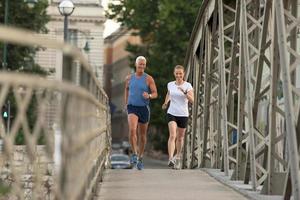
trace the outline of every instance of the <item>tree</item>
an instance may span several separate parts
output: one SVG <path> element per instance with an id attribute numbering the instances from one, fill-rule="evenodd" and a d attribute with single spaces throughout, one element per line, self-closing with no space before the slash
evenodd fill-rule
<path id="1" fill-rule="evenodd" d="M 132 66 L 134 66 L 134 58 L 138 55 L 145 55 L 147 58 L 147 67 L 146 71 L 154 77 L 158 90 L 159 95 L 158 100 L 151 101 L 151 124 L 154 125 L 158 133 L 154 134 L 151 138 L 155 148 L 165 151 L 167 150 L 167 141 L 168 135 L 166 118 L 166 114 L 161 108 L 167 90 L 166 86 L 168 82 L 174 79 L 173 74 L 173 67 L 178 64 L 183 64 L 189 40 L 197 14 L 201 4 L 200 0 L 191 0 L 187 1 L 179 0 L 122 0 L 115 1 L 109 5 L 109 9 L 106 14 L 108 18 L 116 20 L 129 29 L 137 30 L 135 34 L 140 35 L 143 44 L 139 46 L 128 44 L 127 49 L 132 55 Z"/>
<path id="2" fill-rule="evenodd" d="M 27 29 L 39 33 L 46 33 L 47 31 L 46 25 L 50 19 L 46 12 L 46 8 L 48 7 L 48 0 L 38 0 L 34 7 L 30 7 L 26 4 L 24 0 L 9 0 L 8 25 Z M 41 72 L 44 74 L 43 70 L 39 70 L 40 67 L 34 63 L 34 55 L 38 49 L 30 47 L 20 46 L 8 44 L 7 50 L 7 65 L 9 70 L 19 70 L 29 72 L 27 71 L 32 71 L 37 73 Z M 5 4 L 5 0 L 0 0 L 0 10 L 4 11 Z M 0 17 L 1 23 L 4 23 L 4 12 L 0 12 Z M 1 41 L 1 55 L 2 55 L 3 45 Z M 1 64 L 2 62 L 2 56 L 1 57 Z"/>
<path id="3" fill-rule="evenodd" d="M 23 28 L 39 33 L 47 33 L 46 25 L 50 19 L 46 12 L 48 5 L 48 0 L 38 0 L 34 7 L 30 8 L 25 2 L 24 0 L 9 0 L 9 8 L 8 23 L 7 25 L 16 27 Z M 47 72 L 34 62 L 34 57 L 36 52 L 38 48 L 8 44 L 7 47 L 7 66 L 8 70 L 12 71 L 16 71 L 25 73 L 38 74 L 43 76 L 47 75 Z M 37 108 L 36 97 L 34 94 L 29 105 L 26 112 L 29 127 L 32 131 L 37 117 Z M 11 101 L 11 116 L 16 116 L 17 111 L 16 100 L 11 89 L 7 97 L 6 102 Z M 23 129 L 19 130 L 15 139 L 15 144 L 24 144 L 24 140 Z M 5 0 L 0 0 L 0 9 L 4 11 L 5 4 Z M 4 12 L 0 12 L 0 19 L 1 23 L 4 23 Z M 1 42 L 0 50 L 2 56 L 3 46 L 3 42 Z M 37 139 L 39 139 L 39 144 L 43 143 L 43 138 L 41 137 Z M 1 55 L 1 64 L 3 61 Z M 14 120 L 12 117 L 12 122 Z"/>

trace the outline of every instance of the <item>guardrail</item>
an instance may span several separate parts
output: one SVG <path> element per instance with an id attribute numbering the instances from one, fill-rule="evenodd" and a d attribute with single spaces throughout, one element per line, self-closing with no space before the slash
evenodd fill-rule
<path id="1" fill-rule="evenodd" d="M 103 171 L 108 164 L 111 139 L 110 124 L 110 115 L 108 99 L 84 57 L 78 49 L 69 45 L 60 43 L 26 31 L 3 27 L 0 27 L 0 40 L 17 45 L 48 48 L 61 50 L 64 55 L 63 77 L 64 81 L 51 81 L 42 77 L 9 72 L 0 72 L 0 109 L 9 100 L 14 103 L 15 109 L 11 123 L 7 124 L 4 118 L 0 118 L 0 135 L 3 141 L 2 151 L 0 155 L 0 198 L 18 199 L 89 199 L 96 195 L 97 184 L 101 179 Z M 16 145 L 16 138 L 20 138 L 20 134 L 24 139 L 24 145 Z"/>

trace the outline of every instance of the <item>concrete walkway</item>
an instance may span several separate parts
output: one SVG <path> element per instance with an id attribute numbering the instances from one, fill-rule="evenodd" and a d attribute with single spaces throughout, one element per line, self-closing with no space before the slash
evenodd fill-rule
<path id="1" fill-rule="evenodd" d="M 135 169 L 131 170 L 107 170 L 104 176 L 104 181 L 100 187 L 99 200 L 202 200 L 241 200 L 248 199 L 226 186 L 220 183 L 205 173 L 199 170 L 181 170 L 159 169 L 147 169 L 140 171 Z"/>

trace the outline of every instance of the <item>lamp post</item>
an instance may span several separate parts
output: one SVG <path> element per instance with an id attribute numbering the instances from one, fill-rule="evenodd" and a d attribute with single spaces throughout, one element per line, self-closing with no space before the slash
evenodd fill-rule
<path id="1" fill-rule="evenodd" d="M 64 0 L 59 4 L 58 9 L 61 15 L 64 16 L 64 41 L 66 42 L 68 39 L 68 16 L 70 16 L 73 12 L 75 8 L 75 7 L 72 1 L 70 0 Z"/>
<path id="2" fill-rule="evenodd" d="M 33 8 L 34 6 L 38 1 L 39 0 L 24 0 L 24 2 L 26 2 L 29 8 Z"/>
<path id="3" fill-rule="evenodd" d="M 4 42 L 3 49 L 3 53 L 2 57 L 3 55 L 2 62 L 2 69 L 5 70 L 7 69 L 7 44 L 8 43 Z M 4 17 L 4 25 L 8 25 L 9 8 L 9 0 L 5 0 L 5 4 Z M 24 0 L 24 2 L 28 4 L 29 7 L 33 7 L 38 0 Z"/>
<path id="4" fill-rule="evenodd" d="M 68 16 L 70 16 L 73 12 L 75 8 L 73 2 L 70 0 L 62 0 L 59 5 L 58 8 L 59 11 L 62 16 L 64 16 L 64 42 L 69 42 L 68 39 Z M 62 65 L 63 63 L 62 70 L 62 79 L 65 80 L 71 81 L 72 79 L 72 62 L 71 58 L 63 54 L 63 60 Z"/>
<path id="5" fill-rule="evenodd" d="M 7 69 L 7 44 L 8 43 L 4 42 L 3 49 L 3 54 L 2 65 L 2 69 L 5 70 Z M 8 23 L 8 18 L 9 4 L 9 0 L 5 0 L 5 4 L 4 19 L 4 25 L 7 25 Z"/>

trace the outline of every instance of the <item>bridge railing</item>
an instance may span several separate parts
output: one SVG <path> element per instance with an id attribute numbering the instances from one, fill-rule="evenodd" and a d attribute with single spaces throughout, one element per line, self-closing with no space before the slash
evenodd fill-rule
<path id="1" fill-rule="evenodd" d="M 49 49 L 62 52 L 64 56 L 63 67 L 63 81 L 55 80 L 48 80 L 44 77 L 10 72 L 0 72 L 0 109 L 10 104 L 9 117 L 0 117 L 0 135 L 3 142 L 0 152 L 0 199 L 4 198 L 12 199 L 16 198 L 23 199 L 89 199 L 97 194 L 97 185 L 101 179 L 104 170 L 108 163 L 111 139 L 110 126 L 110 114 L 107 97 L 83 55 L 77 48 L 24 31 L 0 27 L 0 40 L 15 45 L 19 45 Z"/>
<path id="2" fill-rule="evenodd" d="M 288 199 L 292 188 L 294 199 L 300 199 L 299 170 L 299 156 L 298 151 L 300 127 L 300 69 L 299 65 L 300 57 L 299 47 L 300 43 L 299 34 L 299 6 L 297 0 L 277 0 L 253 1 L 239 0 L 235 1 L 217 0 L 204 0 L 194 27 L 186 57 L 185 64 L 188 68 L 187 78 L 192 82 L 195 89 L 195 103 L 192 108 L 190 124 L 186 138 L 183 164 L 183 168 L 194 168 L 201 167 L 218 168 L 223 171 L 234 180 L 243 180 L 245 184 L 251 184 L 253 190 L 258 190 L 262 184 L 262 194 L 283 195 Z"/>

